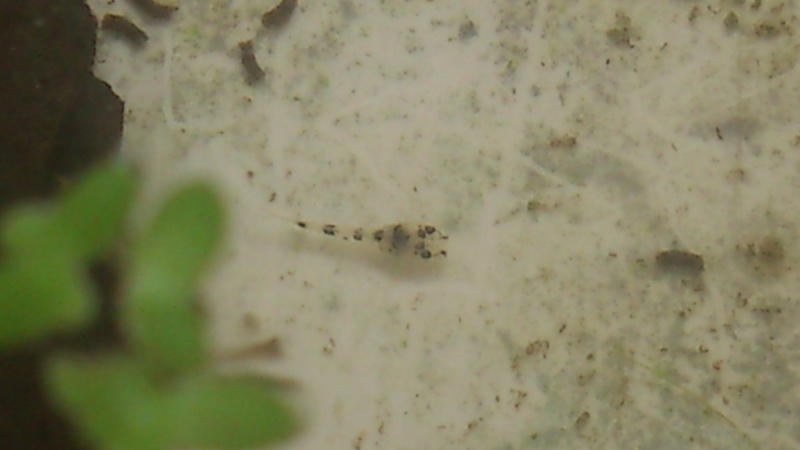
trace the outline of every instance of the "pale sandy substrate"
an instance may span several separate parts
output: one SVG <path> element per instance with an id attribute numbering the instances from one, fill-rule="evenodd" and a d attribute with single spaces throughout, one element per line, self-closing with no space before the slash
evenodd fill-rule
<path id="1" fill-rule="evenodd" d="M 304 434 L 282 449 L 708 449 L 800 448 L 800 317 L 799 296 L 800 80 L 796 7 L 789 2 L 484 1 L 303 1 L 281 33 L 264 33 L 259 19 L 273 1 L 182 1 L 180 11 L 166 25 L 145 20 L 124 2 L 93 1 L 96 13 L 125 13 L 151 35 L 143 51 L 133 51 L 120 41 L 101 35 L 97 71 L 126 101 L 125 157 L 145 167 L 149 200 L 181 178 L 201 174 L 215 179 L 224 191 L 232 217 L 231 234 L 207 293 L 217 349 L 226 351 L 278 337 L 285 355 L 280 359 L 255 358 L 240 368 L 296 378 L 308 424 Z M 282 217 L 369 227 L 399 221 L 430 222 L 450 232 L 449 258 L 433 262 L 398 259 L 370 248 L 295 231 Z M 251 38 L 267 78 L 254 87 L 245 84 L 237 44 Z M 689 268 L 659 267 L 655 255 L 667 249 L 682 249 Z"/>

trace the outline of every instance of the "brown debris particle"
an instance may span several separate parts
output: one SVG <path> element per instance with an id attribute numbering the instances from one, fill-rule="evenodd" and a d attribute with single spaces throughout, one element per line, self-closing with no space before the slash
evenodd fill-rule
<path id="1" fill-rule="evenodd" d="M 537 340 L 530 342 L 526 347 L 524 352 L 528 355 L 541 354 L 542 358 L 547 358 L 547 354 L 550 346 L 549 341 L 545 340 Z"/>
<path id="2" fill-rule="evenodd" d="M 688 15 L 688 20 L 691 24 L 697 20 L 701 13 L 701 11 L 699 7 L 695 5 L 690 11 Z"/>
<path id="3" fill-rule="evenodd" d="M 140 28 L 128 19 L 122 16 L 113 14 L 107 14 L 103 16 L 100 27 L 103 32 L 111 34 L 124 40 L 135 48 L 141 48 L 148 41 L 148 35 Z"/>
<path id="4" fill-rule="evenodd" d="M 458 33 L 458 39 L 462 41 L 466 41 L 475 37 L 478 35 L 477 27 L 476 27 L 475 23 L 468 19 L 460 25 Z"/>
<path id="5" fill-rule="evenodd" d="M 515 401 L 514 406 L 515 409 L 519 409 L 523 401 L 528 395 L 529 394 L 525 391 L 517 390 L 516 393 L 516 397 Z"/>
<path id="6" fill-rule="evenodd" d="M 589 412 L 585 411 L 577 418 L 576 423 L 576 429 L 580 430 L 586 426 L 591 416 Z"/>
<path id="7" fill-rule="evenodd" d="M 254 344 L 238 350 L 229 353 L 223 356 L 224 359 L 229 360 L 239 360 L 259 358 L 276 359 L 282 357 L 283 355 L 282 341 L 278 337 L 274 337 L 264 342 Z"/>
<path id="8" fill-rule="evenodd" d="M 285 26 L 288 22 L 297 5 L 297 0 L 281 0 L 279 4 L 274 8 L 264 13 L 261 20 L 262 24 L 265 28 L 279 29 Z"/>
<path id="9" fill-rule="evenodd" d="M 777 37 L 788 32 L 788 28 L 785 22 L 775 22 L 763 21 L 758 23 L 754 27 L 753 32 L 756 37 L 765 39 L 769 39 Z"/>
<path id="10" fill-rule="evenodd" d="M 570 135 L 563 135 L 561 136 L 553 137 L 550 141 L 550 146 L 553 148 L 574 148 L 577 144 L 577 137 Z"/>
<path id="11" fill-rule="evenodd" d="M 785 250 L 781 240 L 773 236 L 768 236 L 761 240 L 762 241 L 747 244 L 747 250 L 748 256 L 758 258 L 761 262 L 775 264 L 780 263 L 785 257 Z"/>
<path id="12" fill-rule="evenodd" d="M 656 264 L 658 268 L 666 272 L 670 272 L 696 276 L 701 274 L 704 270 L 704 259 L 701 255 L 682 250 L 673 249 L 659 252 L 655 258 Z"/>
<path id="13" fill-rule="evenodd" d="M 731 32 L 736 30 L 739 26 L 739 19 L 735 12 L 729 12 L 725 17 L 723 21 L 724 26 L 727 32 Z"/>
<path id="14" fill-rule="evenodd" d="M 621 11 L 617 11 L 615 18 L 615 26 L 606 31 L 606 36 L 612 44 L 621 47 L 626 47 L 633 48 L 632 40 L 634 37 L 632 22 L 631 18 Z"/>
<path id="15" fill-rule="evenodd" d="M 242 317 L 242 326 L 248 331 L 253 332 L 258 331 L 260 327 L 260 323 L 257 317 L 253 313 L 249 312 Z"/>
<path id="16" fill-rule="evenodd" d="M 178 10 L 178 6 L 161 4 L 151 0 L 128 0 L 135 8 L 152 19 L 165 20 L 171 18 L 172 14 Z"/>
<path id="17" fill-rule="evenodd" d="M 265 72 L 258 63 L 255 56 L 252 40 L 248 40 L 239 43 L 240 55 L 241 62 L 245 73 L 246 83 L 249 85 L 253 85 L 262 81 L 265 76 Z"/>
<path id="18" fill-rule="evenodd" d="M 483 417 L 479 417 L 478 419 L 473 420 L 467 424 L 467 430 L 472 430 L 474 429 L 484 420 Z"/>
<path id="19" fill-rule="evenodd" d="M 757 238 L 736 246 L 736 250 L 744 257 L 744 261 L 749 270 L 756 274 L 764 276 L 779 276 L 784 274 L 787 270 L 791 269 L 791 265 L 786 264 L 787 256 L 787 250 L 782 238 L 769 233 L 768 235 L 761 238 Z"/>
<path id="20" fill-rule="evenodd" d="M 327 354 L 332 354 L 336 346 L 336 342 L 333 338 L 329 338 L 328 341 L 329 345 L 327 345 L 323 346 L 323 352 Z"/>

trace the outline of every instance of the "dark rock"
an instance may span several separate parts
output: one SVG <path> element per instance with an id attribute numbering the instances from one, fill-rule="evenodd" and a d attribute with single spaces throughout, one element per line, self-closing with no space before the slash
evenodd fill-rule
<path id="1" fill-rule="evenodd" d="M 54 192 L 63 178 L 72 176 L 115 151 L 121 136 L 123 105 L 107 84 L 96 79 L 92 73 L 95 52 L 96 20 L 82 0 L 0 0 L 0 140 L 0 217 L 12 204 L 25 200 L 44 197 Z M 65 419 L 54 410 L 42 384 L 42 369 L 48 355 L 65 346 L 91 348 L 119 340 L 111 316 L 114 279 L 109 273 L 94 269 L 92 275 L 101 296 L 101 317 L 91 330 L 81 336 L 57 337 L 29 348 L 0 354 L 0 441 L 2 448 L 18 450 L 49 449 L 71 450 L 88 448 L 86 443 L 77 438 Z"/>
<path id="2" fill-rule="evenodd" d="M 122 123 L 121 105 L 109 106 L 120 101 L 111 91 L 98 88 L 92 70 L 95 53 L 96 20 L 85 3 L 79 0 L 0 0 L 0 80 L 0 195 L 0 214 L 14 202 L 24 199 L 39 198 L 53 192 L 57 186 L 57 175 L 62 174 L 58 166 L 60 161 L 89 160 L 72 155 L 56 155 L 62 151 L 83 152 L 84 142 L 72 141 L 65 145 L 59 142 L 60 138 L 75 139 L 77 135 L 86 136 L 85 131 L 69 129 L 76 126 L 106 136 L 101 140 L 110 141 L 108 136 L 116 131 L 118 141 Z M 96 124 L 78 123 L 88 101 L 96 105 L 103 104 L 107 110 L 119 109 L 120 115 L 104 117 L 103 126 L 112 128 L 102 129 Z M 103 151 L 93 148 L 85 150 L 96 156 L 111 153 L 115 146 Z M 104 96 L 102 100 L 90 99 L 94 95 Z M 72 165 L 65 173 L 75 173 Z"/>

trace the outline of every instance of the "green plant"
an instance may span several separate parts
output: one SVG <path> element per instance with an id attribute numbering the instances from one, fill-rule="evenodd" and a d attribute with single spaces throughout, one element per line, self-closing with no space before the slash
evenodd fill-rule
<path id="1" fill-rule="evenodd" d="M 83 435 L 100 448 L 120 450 L 149 449 L 155 450 L 182 447 L 230 449 L 251 448 L 284 439 L 297 429 L 297 422 L 274 384 L 258 378 L 227 378 L 215 375 L 208 369 L 203 321 L 191 303 L 196 286 L 220 241 L 224 222 L 221 203 L 211 187 L 203 183 L 191 183 L 179 189 L 163 203 L 141 235 L 120 249 L 125 258 L 118 322 L 126 341 L 126 350 L 103 355 L 58 354 L 49 358 L 45 375 L 46 387 L 56 405 L 67 414 Z M 99 168 L 79 180 L 53 204 L 24 206 L 9 212 L 0 229 L 3 259 L 0 263 L 0 349 L 17 348 L 60 332 L 76 332 L 95 321 L 98 311 L 97 296 L 86 274 L 87 263 L 108 252 L 118 242 L 138 184 L 132 172 L 118 164 Z"/>

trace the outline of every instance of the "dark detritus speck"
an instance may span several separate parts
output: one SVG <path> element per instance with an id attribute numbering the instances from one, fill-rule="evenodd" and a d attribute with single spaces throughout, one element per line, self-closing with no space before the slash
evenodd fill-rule
<path id="1" fill-rule="evenodd" d="M 148 39 L 148 35 L 140 28 L 135 24 L 125 17 L 113 14 L 107 14 L 103 16 L 100 27 L 102 31 L 120 37 L 136 48 L 142 48 Z"/>
<path id="2" fill-rule="evenodd" d="M 274 8 L 264 13 L 261 20 L 262 24 L 265 28 L 279 29 L 285 26 L 288 22 L 297 5 L 297 0 L 281 0 L 281 2 Z"/>
<path id="3" fill-rule="evenodd" d="M 676 272 L 691 275 L 700 275 L 704 270 L 704 259 L 701 255 L 682 250 L 672 249 L 674 250 L 661 251 L 656 255 L 655 260 L 658 267 L 662 270 L 670 272 Z"/>
<path id="4" fill-rule="evenodd" d="M 167 20 L 178 10 L 178 7 L 173 5 L 166 5 L 158 3 L 152 0 L 128 0 L 135 8 L 152 19 Z"/>
<path id="5" fill-rule="evenodd" d="M 240 56 L 241 62 L 245 73 L 246 83 L 249 85 L 253 85 L 263 80 L 265 76 L 265 72 L 258 63 L 255 56 L 253 44 L 251 40 L 239 42 Z"/>

